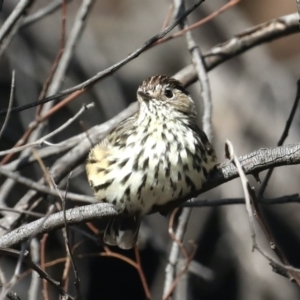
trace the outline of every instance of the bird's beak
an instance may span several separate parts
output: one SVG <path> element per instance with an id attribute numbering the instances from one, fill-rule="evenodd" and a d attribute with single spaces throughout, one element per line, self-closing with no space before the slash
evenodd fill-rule
<path id="1" fill-rule="evenodd" d="M 137 92 L 140 97 L 145 101 L 147 102 L 148 101 L 152 98 L 150 94 L 147 94 L 141 91 L 139 91 Z"/>

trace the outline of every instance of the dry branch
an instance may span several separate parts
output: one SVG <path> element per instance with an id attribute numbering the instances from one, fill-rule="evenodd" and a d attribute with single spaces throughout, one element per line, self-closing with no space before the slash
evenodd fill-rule
<path id="1" fill-rule="evenodd" d="M 300 144 L 293 144 L 280 147 L 267 149 L 261 149 L 240 157 L 239 160 L 246 174 L 255 174 L 273 167 L 277 167 L 287 165 L 291 165 L 300 164 Z M 66 213 L 66 218 L 69 224 L 72 225 L 90 221 L 97 219 L 121 215 L 116 211 L 112 205 L 104 203 L 98 203 L 67 210 Z M 202 193 L 233 179 L 238 177 L 238 173 L 234 165 L 228 161 L 219 165 L 209 176 L 209 180 L 197 194 Z M 4 248 L 11 247 L 29 238 L 34 231 L 40 226 L 40 219 L 33 222 L 22 226 L 16 229 L 11 232 L 0 237 L 0 247 Z M 42 227 L 38 228 L 37 233 L 45 233 L 64 227 L 64 222 L 63 211 L 52 215 L 46 220 Z M 173 207 L 182 203 L 191 197 L 190 196 L 185 199 L 180 199 L 174 202 L 171 206 Z M 163 208 L 166 209 L 171 209 L 170 205 Z M 158 211 L 158 206 L 153 212 Z"/>

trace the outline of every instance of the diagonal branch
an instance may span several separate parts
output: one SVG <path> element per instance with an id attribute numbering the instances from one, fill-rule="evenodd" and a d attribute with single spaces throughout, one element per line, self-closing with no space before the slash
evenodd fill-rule
<path id="1" fill-rule="evenodd" d="M 165 36 L 185 18 L 201 4 L 205 0 L 196 0 L 193 5 L 184 12 L 181 17 L 177 19 L 173 22 L 161 32 L 157 34 L 148 40 L 139 48 L 135 51 L 119 62 L 104 70 L 98 73 L 94 76 L 78 85 L 60 92 L 51 96 L 35 102 L 12 108 L 11 113 L 16 112 L 24 110 L 59 98 L 81 89 L 85 90 L 93 85 L 101 79 L 105 78 L 113 73 L 122 67 L 127 63 L 136 58 L 147 49 L 157 41 Z M 0 116 L 6 113 L 6 110 L 0 111 Z"/>

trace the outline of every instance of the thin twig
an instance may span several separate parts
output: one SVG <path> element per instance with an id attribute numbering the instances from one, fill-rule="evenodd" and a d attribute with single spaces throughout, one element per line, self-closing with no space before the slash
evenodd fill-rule
<path id="1" fill-rule="evenodd" d="M 245 52 L 254 47 L 262 44 L 270 42 L 281 37 L 290 35 L 291 34 L 299 33 L 299 18 L 298 13 L 293 13 L 295 14 L 286 15 L 260 24 L 254 27 L 247 29 L 228 40 L 215 46 L 209 51 L 203 55 L 207 71 L 211 70 L 222 63 Z M 174 76 L 186 85 L 189 85 L 193 83 L 198 79 L 195 71 L 193 65 L 188 65 L 176 74 Z"/>
<path id="2" fill-rule="evenodd" d="M 299 16 L 299 25 L 300 23 L 300 0 L 296 0 L 298 14 Z"/>
<path id="3" fill-rule="evenodd" d="M 19 147 L 15 147 L 8 150 L 0 151 L 0 156 L 7 155 L 7 154 L 19 152 L 25 150 L 23 149 L 31 148 L 35 146 L 41 146 L 47 142 L 48 141 L 46 140 L 51 138 L 65 129 L 75 121 L 88 109 L 94 107 L 94 103 L 89 103 L 91 104 L 83 105 L 81 108 L 76 114 L 62 125 L 55 130 L 41 138 L 36 141 Z"/>
<path id="4" fill-rule="evenodd" d="M 286 124 L 283 132 L 277 144 L 277 146 L 282 146 L 287 137 L 295 115 L 297 110 L 300 98 L 300 78 L 297 82 L 297 89 L 295 99 L 289 116 L 286 122 Z M 274 170 L 274 168 L 270 168 L 267 173 L 259 191 L 259 195 L 262 196 L 264 193 L 267 187 L 269 181 L 271 177 Z"/>
<path id="5" fill-rule="evenodd" d="M 21 27 L 22 28 L 29 26 L 40 20 L 44 18 L 50 14 L 54 12 L 61 7 L 62 0 L 54 0 L 49 4 L 45 6 L 46 7 L 40 9 L 33 14 L 30 15 L 25 17 L 22 22 Z M 71 0 L 67 0 L 67 2 L 73 1 Z"/>
<path id="6" fill-rule="evenodd" d="M 61 195 L 59 191 L 57 186 L 53 180 L 53 183 L 58 194 L 62 202 L 63 213 L 65 230 L 66 231 L 65 238 L 65 242 L 68 253 L 75 277 L 75 279 L 74 286 L 75 284 L 77 298 L 81 298 L 80 284 L 80 280 L 78 270 L 76 265 L 75 262 L 69 238 L 69 227 L 66 216 L 66 200 L 68 191 L 70 176 L 71 178 L 72 173 L 70 173 L 68 177 L 66 189 L 64 196 Z"/>
<path id="7" fill-rule="evenodd" d="M 84 89 L 84 90 L 93 85 L 101 79 L 106 78 L 107 76 L 112 74 L 123 66 L 127 63 L 136 58 L 153 44 L 157 41 L 165 36 L 175 27 L 180 23 L 180 21 L 186 17 L 200 5 L 205 0 L 196 0 L 193 5 L 182 14 L 181 17 L 173 22 L 166 28 L 161 32 L 157 34 L 148 40 L 139 48 L 131 54 L 119 62 L 104 70 L 96 74 L 96 75 L 80 84 L 71 88 L 64 90 L 59 93 L 41 100 L 31 103 L 16 107 L 13 107 L 11 111 L 12 113 L 21 111 L 30 108 L 34 107 L 38 105 L 46 103 L 62 97 L 76 91 Z M 4 110 L 0 110 L 0 116 L 4 114 Z"/>
<path id="8" fill-rule="evenodd" d="M 28 299 L 33 300 L 38 300 L 39 298 L 40 284 L 40 278 L 37 272 L 33 272 L 31 276 L 31 281 L 30 286 L 28 292 Z M 35 238 L 33 239 L 32 240 L 30 246 L 30 253 L 32 262 L 37 265 L 40 263 L 40 254 L 39 243 L 37 239 Z"/>
<path id="9" fill-rule="evenodd" d="M 182 249 L 179 244 L 181 244 L 186 230 L 187 224 L 186 220 L 188 220 L 192 209 L 184 208 L 181 213 L 179 217 L 178 223 L 175 236 L 174 241 L 171 248 L 167 266 L 166 265 L 165 272 L 165 280 L 164 285 L 163 296 L 164 300 L 168 295 L 169 298 L 170 291 L 172 287 L 174 280 L 176 276 L 176 265 L 178 260 L 180 249 Z M 173 221 L 172 217 L 171 219 L 170 217 L 169 230 L 172 229 Z M 177 210 L 174 210 L 172 214 L 174 217 L 175 215 Z"/>
<path id="10" fill-rule="evenodd" d="M 28 139 L 29 141 L 30 142 L 35 141 L 39 138 L 42 133 L 43 129 L 46 125 L 45 123 L 43 124 L 36 124 L 36 126 L 29 126 L 25 133 L 24 133 L 22 137 L 17 143 L 15 146 L 21 145 L 27 141 Z M 61 46 L 60 48 L 64 46 L 64 37 L 66 33 L 65 26 L 66 28 L 65 23 L 66 8 L 65 1 L 67 0 L 63 0 L 62 3 L 62 21 Z M 3 158 L 0 164 L 4 164 L 8 162 L 12 158 L 14 154 L 10 153 Z M 47 111 L 49 106 L 53 105 L 52 104 L 48 104 L 42 108 L 38 107 L 36 111 L 38 116 L 39 113 L 43 113 L 43 111 Z M 21 159 L 22 159 L 27 156 L 30 151 L 28 148 L 21 153 L 20 158 Z M 54 74 L 53 69 L 52 67 L 49 77 L 50 78 L 52 78 L 52 74 Z M 48 86 L 49 82 L 51 81 L 47 80 L 44 86 Z M 10 184 L 10 189 L 12 189 L 14 185 L 13 183 Z M 11 182 L 13 181 L 11 179 L 7 179 L 6 182 Z M 56 62 L 54 62 L 55 66 Z M 47 90 L 42 89 L 45 91 Z"/>
<path id="11" fill-rule="evenodd" d="M 61 82 L 64 78 L 56 76 L 56 72 L 58 65 L 59 67 L 59 62 L 63 54 L 65 44 L 66 28 L 66 0 L 62 0 L 61 7 L 62 14 L 60 44 L 58 52 L 54 61 L 51 67 L 50 73 L 48 77 L 44 82 L 42 89 L 39 96 L 39 100 L 43 98 L 47 95 L 47 91 L 53 87 L 53 86 L 57 86 L 57 82 Z M 45 123 L 39 122 L 35 120 L 29 124 L 28 128 L 21 138 L 14 147 L 20 146 L 27 142 L 28 139 L 31 142 L 35 141 L 39 138 L 42 133 L 43 129 L 46 125 Z M 49 103 L 44 106 L 37 107 L 36 112 L 36 117 L 48 111 L 52 105 L 52 103 Z M 11 160 L 14 155 L 13 153 L 10 153 L 3 158 L 0 164 L 4 164 Z M 28 155 L 29 150 L 22 152 L 21 157 Z"/>
<path id="12" fill-rule="evenodd" d="M 155 45 L 160 44 L 179 37 L 186 33 L 199 27 L 215 18 L 227 10 L 236 5 L 241 1 L 239 0 L 229 0 L 228 3 L 227 3 L 220 8 L 201 20 L 189 26 L 187 26 L 183 29 L 177 32 L 169 37 L 164 38 L 158 41 Z"/>
<path id="13" fill-rule="evenodd" d="M 66 299 L 75 300 L 75 298 L 68 294 L 60 287 L 60 283 L 52 278 L 51 276 L 44 271 L 37 265 L 33 263 L 29 256 L 29 252 L 25 250 L 24 255 L 24 259 L 23 261 L 31 268 L 38 273 L 40 277 L 46 280 L 53 286 L 63 295 L 67 297 Z M 1 255 L 8 255 L 10 256 L 19 258 L 20 257 L 22 253 L 19 251 L 12 249 L 6 249 L 0 248 L 0 251 Z"/>
<path id="14" fill-rule="evenodd" d="M 73 55 L 76 47 L 81 37 L 83 31 L 87 22 L 87 18 L 92 10 L 92 6 L 95 0 L 83 0 L 81 5 L 79 8 L 74 21 L 71 32 L 70 31 L 69 37 L 64 48 L 64 51 L 55 72 L 55 79 L 51 84 L 47 93 L 47 96 L 52 95 L 57 93 L 63 81 L 62 80 L 64 77 Z"/>
<path id="15" fill-rule="evenodd" d="M 193 259 L 196 252 L 197 247 L 193 243 L 194 248 L 192 253 L 187 257 L 185 263 L 183 267 L 178 273 L 176 277 L 172 283 L 170 287 L 169 292 L 164 296 L 163 300 L 165 300 L 169 299 L 169 298 L 175 289 L 183 275 L 188 271 L 189 267 L 190 264 Z"/>
<path id="16" fill-rule="evenodd" d="M 22 18 L 19 18 L 16 22 L 13 27 L 4 39 L 2 43 L 1 45 L 0 43 L 0 59 L 4 53 L 7 49 L 18 32 L 19 32 L 20 26 L 22 23 Z"/>
<path id="17" fill-rule="evenodd" d="M 245 197 L 245 201 L 246 209 L 249 221 L 252 241 L 252 252 L 257 246 L 256 239 L 256 235 L 254 225 L 254 220 L 252 207 L 249 193 L 248 191 L 250 186 L 245 174 L 239 161 L 237 157 L 234 152 L 233 146 L 229 140 L 227 140 L 225 144 L 226 150 L 225 148 L 226 157 L 232 161 L 235 165 L 239 174 L 241 181 Z"/>
<path id="18" fill-rule="evenodd" d="M 142 268 L 140 256 L 139 250 L 137 245 L 135 245 L 134 249 L 136 261 L 137 267 L 136 267 L 140 277 L 145 293 L 147 299 L 151 299 L 151 294 L 146 280 L 145 275 Z"/>
<path id="19" fill-rule="evenodd" d="M 54 145 L 54 147 L 49 147 L 39 150 L 38 151 L 40 157 L 43 158 L 58 154 L 65 152 L 78 145 L 81 147 L 86 148 L 86 153 L 91 147 L 91 146 L 97 143 L 104 138 L 111 129 L 115 127 L 119 123 L 125 119 L 131 116 L 137 109 L 137 104 L 138 103 L 134 102 L 121 112 L 111 119 L 99 125 L 97 125 L 89 129 L 88 132 L 79 134 L 79 135 L 72 137 Z M 22 159 L 18 159 L 2 167 L 11 171 L 16 171 L 17 167 L 21 167 L 25 165 L 29 162 L 35 162 L 36 160 L 32 155 L 28 155 Z M 89 142 L 85 147 L 85 141 Z"/>
<path id="20" fill-rule="evenodd" d="M 18 174 L 17 173 L 8 171 L 3 168 L 0 167 L 0 174 L 12 179 L 17 182 L 21 184 L 25 185 L 31 189 L 35 190 L 39 192 L 49 194 L 54 196 L 58 196 L 55 190 L 52 189 L 35 181 L 29 179 Z M 67 198 L 71 200 L 85 202 L 90 203 L 94 203 L 96 198 L 89 196 L 72 193 L 68 193 Z M 60 191 L 61 193 L 65 193 L 65 191 L 61 190 Z"/>
<path id="21" fill-rule="evenodd" d="M 1 129 L 0 132 L 0 140 L 5 129 L 9 119 L 10 113 L 12 106 L 14 98 L 15 84 L 15 69 L 14 71 L 13 69 L 12 74 L 11 88 L 9 101 L 7 113 Z"/>
<path id="22" fill-rule="evenodd" d="M 232 144 L 227 140 L 225 149 L 226 155 L 229 159 L 233 161 L 235 165 L 240 176 L 244 192 L 247 212 L 249 221 L 252 240 L 252 250 L 258 250 L 265 258 L 269 260 L 275 271 L 280 274 L 286 276 L 290 279 L 294 279 L 300 287 L 300 270 L 293 268 L 291 269 L 290 265 L 287 259 L 282 251 L 276 246 L 275 241 L 264 220 L 260 211 L 256 197 L 255 193 L 251 188 L 247 179 L 244 171 L 237 157 L 234 152 Z M 256 239 L 256 235 L 254 223 L 254 214 L 250 200 L 250 196 L 255 208 L 255 215 L 257 219 L 260 226 L 269 242 L 271 248 L 275 253 L 281 262 L 278 262 L 271 258 L 262 248 L 258 243 Z"/>
<path id="23" fill-rule="evenodd" d="M 25 257 L 25 253 L 30 245 L 31 244 L 31 240 L 35 237 L 40 226 L 43 226 L 44 223 L 50 215 L 54 212 L 55 207 L 56 206 L 52 204 L 43 218 L 39 219 L 39 224 L 37 224 L 35 229 L 32 232 L 27 241 L 23 242 L 21 246 L 21 251 L 15 270 L 14 274 L 9 282 L 4 286 L 0 295 L 0 300 L 3 300 L 9 290 L 16 284 L 20 277 L 20 274 L 21 266 Z M 40 162 L 42 167 L 43 168 L 45 173 L 46 171 L 42 161 Z M 51 186 L 51 181 L 49 185 Z"/>
<path id="24" fill-rule="evenodd" d="M 162 30 L 166 28 L 168 26 L 171 19 L 174 8 L 172 1 L 169 6 L 169 8 L 165 19 L 162 26 Z"/>
<path id="25" fill-rule="evenodd" d="M 35 217 L 40 218 L 44 216 L 44 214 L 39 213 L 26 210 L 19 210 L 11 208 L 5 207 L 7 208 L 2 208 L 1 206 L 0 211 L 3 212 L 1 211 L 6 211 L 15 213 L 19 214 L 23 214 Z"/>
<path id="26" fill-rule="evenodd" d="M 64 176 L 64 174 L 68 175 L 70 166 L 74 166 L 82 162 L 91 146 L 90 144 L 90 140 L 86 138 L 86 134 L 84 132 L 80 139 L 76 139 L 75 146 L 61 158 L 54 163 L 51 169 L 51 172 L 55 181 L 60 182 Z M 126 118 L 133 114 L 138 104 L 135 102 L 126 109 L 113 118 L 106 122 L 91 129 L 89 136 L 92 141 L 95 144 L 105 137 L 110 130 L 114 126 Z M 36 200 L 35 196 L 38 194 L 33 190 L 29 190 L 20 200 L 14 207 L 16 209 L 24 209 L 24 207 L 29 207 L 31 202 Z M 0 220 L 1 224 L 4 228 L 10 228 L 11 224 L 16 224 L 19 218 L 16 214 L 14 216 L 10 216 L 10 219 L 4 218 Z M 83 196 L 76 197 L 76 199 L 89 202 L 94 202 L 94 199 L 88 196 L 81 195 Z M 18 180 L 22 177 L 16 175 L 11 172 L 10 175 L 16 180 Z M 35 182 L 28 182 L 25 177 L 25 181 L 31 185 L 32 183 L 35 184 Z M 43 180 L 41 180 L 37 183 L 44 184 Z M 68 193 L 68 198 L 70 198 L 71 194 L 72 193 Z M 4 231 L 0 228 L 1 233 L 4 234 Z M 71 162 L 75 157 L 76 157 L 75 161 Z"/>
<path id="27" fill-rule="evenodd" d="M 45 259 L 46 253 L 46 242 L 48 238 L 48 233 L 44 234 L 40 242 L 41 246 L 40 248 L 41 254 L 41 268 L 44 272 L 46 269 L 45 267 L 46 263 Z M 49 299 L 48 281 L 44 279 L 43 280 L 43 290 L 42 290 L 45 300 L 49 300 L 50 298 Z"/>
<path id="28" fill-rule="evenodd" d="M 203 129 L 210 141 L 212 134 L 211 115 L 212 117 L 212 106 L 209 82 L 207 74 L 200 50 L 193 37 L 192 33 L 189 31 L 185 33 L 187 46 L 192 58 L 193 64 L 198 76 L 200 87 L 200 97 L 203 104 L 203 114 L 202 119 Z M 173 285 L 176 272 L 176 266 L 179 256 L 179 250 L 184 248 L 182 244 L 185 232 L 192 210 L 192 208 L 183 208 L 179 217 L 179 223 L 176 231 L 176 235 L 174 235 L 173 242 L 169 258 L 169 262 L 166 268 L 166 274 L 163 295 L 163 299 L 168 299 L 176 285 Z M 173 0 L 174 16 L 177 20 L 183 12 L 184 13 L 185 9 L 183 0 Z M 183 19 L 180 24 L 181 29 L 188 27 L 188 23 L 186 19 Z M 173 227 L 169 226 L 169 230 Z M 183 273 L 177 278 L 179 279 Z M 187 262 L 189 261 L 187 257 Z M 187 270 L 188 266 L 185 268 Z"/>
<path id="29" fill-rule="evenodd" d="M 236 56 L 245 52 L 254 47 L 288 35 L 298 33 L 299 31 L 299 18 L 298 13 L 294 13 L 263 23 L 238 34 L 233 38 L 225 42 L 214 47 L 208 52 L 203 55 L 207 71 L 211 70 L 220 64 Z M 97 74 L 88 80 L 80 84 L 68 89 L 62 91 L 57 94 L 48 97 L 40 101 L 12 108 L 11 112 L 17 112 L 51 101 L 58 99 L 75 91 L 84 89 L 86 85 L 91 82 L 92 83 L 105 77 L 117 70 L 135 57 L 131 57 L 128 61 L 122 61 Z M 197 80 L 197 76 L 195 71 L 193 65 L 189 65 L 174 75 L 179 80 L 186 86 L 191 84 Z M 0 110 L 0 116 L 7 114 L 7 109 Z M 137 56 L 142 53 L 139 52 Z"/>
<path id="30" fill-rule="evenodd" d="M 201 199 L 195 200 L 192 202 L 185 202 L 182 207 L 215 207 L 227 205 L 245 204 L 245 199 L 243 198 L 224 198 L 220 199 Z M 291 203 L 300 203 L 300 198 L 298 194 L 291 194 L 293 195 L 288 195 L 280 197 L 274 198 L 259 198 L 258 201 L 259 204 L 268 205 L 273 205 Z"/>
<path id="31" fill-rule="evenodd" d="M 4 285 L 0 295 L 0 300 L 4 300 L 5 297 L 8 291 L 16 284 L 19 279 L 20 275 L 21 266 L 26 256 L 27 249 L 30 244 L 31 240 L 38 234 L 38 232 L 43 225 L 54 211 L 55 206 L 51 205 L 48 210 L 44 217 L 38 220 L 37 221 L 36 226 L 32 231 L 30 235 L 26 241 L 22 243 L 21 250 L 15 270 L 14 274 L 11 279 L 8 283 Z"/>
<path id="32" fill-rule="evenodd" d="M 0 48 L 2 44 L 4 39 L 9 33 L 13 28 L 20 18 L 24 17 L 24 16 L 28 10 L 28 8 L 32 5 L 34 1 L 32 0 L 21 0 L 16 6 L 10 15 L 3 24 L 0 29 Z"/>

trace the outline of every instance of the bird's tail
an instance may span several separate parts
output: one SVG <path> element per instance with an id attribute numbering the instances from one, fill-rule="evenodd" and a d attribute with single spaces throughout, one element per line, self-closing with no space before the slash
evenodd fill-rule
<path id="1" fill-rule="evenodd" d="M 139 228 L 140 226 L 141 218 L 137 216 L 136 217 L 132 217 L 114 218 L 110 220 L 106 228 L 103 239 L 106 244 L 111 245 L 115 245 L 123 249 L 130 249 L 134 247 L 137 241 Z"/>

